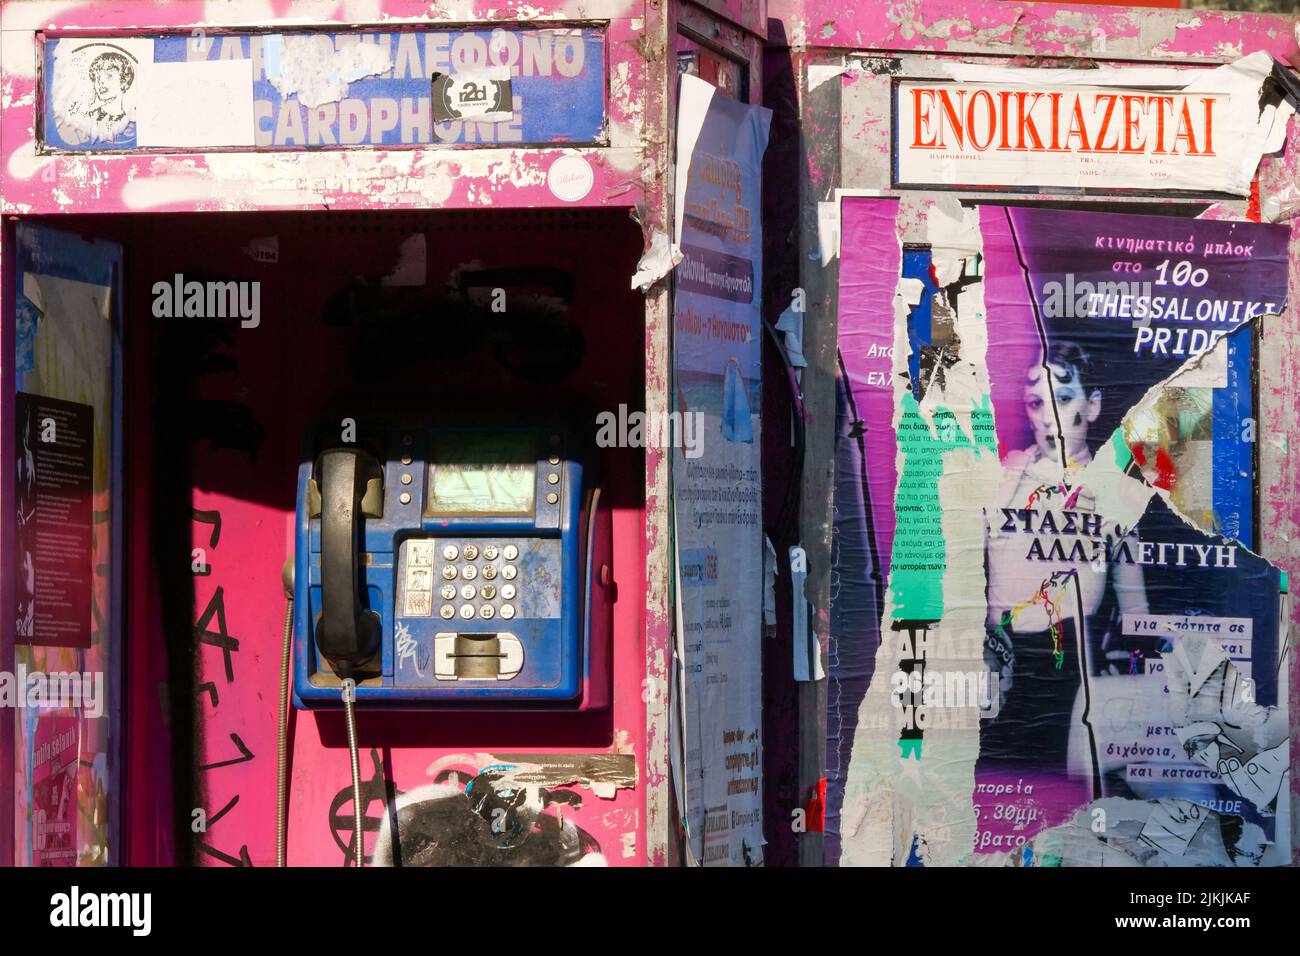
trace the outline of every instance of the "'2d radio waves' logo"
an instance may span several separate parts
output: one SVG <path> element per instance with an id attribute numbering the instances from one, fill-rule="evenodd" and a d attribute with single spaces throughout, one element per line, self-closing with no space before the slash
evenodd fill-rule
<path id="1" fill-rule="evenodd" d="M 511 119 L 513 115 L 512 87 L 508 67 L 455 74 L 435 73 L 432 80 L 432 109 L 435 122 L 469 119 L 494 122 Z"/>

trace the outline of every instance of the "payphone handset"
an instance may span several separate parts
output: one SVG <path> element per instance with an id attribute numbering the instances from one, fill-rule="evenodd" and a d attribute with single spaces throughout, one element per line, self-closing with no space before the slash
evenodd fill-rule
<path id="1" fill-rule="evenodd" d="M 301 708 L 338 707 L 343 679 L 353 678 L 357 707 L 430 708 L 462 705 L 483 708 L 599 709 L 609 704 L 612 583 L 609 513 L 583 454 L 562 429 L 509 426 L 501 428 L 358 428 L 358 435 L 379 436 L 370 443 L 313 449 L 299 473 L 294 593 L 294 703 Z"/>

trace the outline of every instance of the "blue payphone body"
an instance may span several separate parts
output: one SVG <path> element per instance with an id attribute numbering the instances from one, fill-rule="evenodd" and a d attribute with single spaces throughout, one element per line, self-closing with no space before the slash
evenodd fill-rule
<path id="1" fill-rule="evenodd" d="M 586 458 L 563 428 L 515 426 L 481 429 L 430 427 L 357 428 L 370 443 L 330 448 L 306 456 L 299 473 L 294 588 L 294 703 L 305 708 L 340 706 L 343 677 L 356 680 L 356 705 L 395 709 L 456 707 L 591 710 L 609 705 L 612 588 L 609 514 Z"/>

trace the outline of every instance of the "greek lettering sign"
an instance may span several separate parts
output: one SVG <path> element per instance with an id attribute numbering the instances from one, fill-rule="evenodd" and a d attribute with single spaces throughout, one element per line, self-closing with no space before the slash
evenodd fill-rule
<path id="1" fill-rule="evenodd" d="M 1260 154 L 1279 148 L 1290 105 L 1266 105 L 1260 93 L 1274 66 L 1266 53 L 1210 70 L 1162 70 L 1139 85 L 1121 70 L 1054 70 L 962 69 L 958 75 L 936 79 L 900 79 L 894 86 L 894 184 L 944 188 L 1056 189 L 1108 191 L 1246 194 Z"/>
<path id="2" fill-rule="evenodd" d="M 465 146 L 579 144 L 600 145 L 605 137 L 605 35 L 597 28 L 384 31 L 380 32 L 174 35 L 145 38 L 56 38 L 45 42 L 42 141 L 44 149 L 99 152 L 189 148 L 298 150 L 337 147 Z"/>

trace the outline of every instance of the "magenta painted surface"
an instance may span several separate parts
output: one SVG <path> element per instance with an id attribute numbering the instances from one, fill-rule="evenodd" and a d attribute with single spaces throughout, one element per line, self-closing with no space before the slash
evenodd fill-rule
<path id="1" fill-rule="evenodd" d="M 641 207 L 646 223 L 655 223 L 665 179 L 644 169 L 644 111 L 660 97 L 651 78 L 664 62 L 642 46 L 646 20 L 658 22 L 642 0 L 440 4 L 402 0 L 364 0 L 310 5 L 310 21 L 288 0 L 36 2 L 0 7 L 0 212 L 21 215 L 81 214 L 428 209 L 497 210 L 528 207 Z M 265 27 L 292 15 L 285 28 L 520 21 L 608 21 L 608 149 L 346 150 L 312 154 L 232 153 L 52 157 L 35 155 L 37 33 L 133 35 L 145 31 Z M 292 477 L 301 436 L 322 383 L 343 372 L 347 357 L 334 353 L 313 366 L 294 350 L 302 343 L 287 331 L 302 308 L 295 291 L 318 285 L 341 239 L 327 233 L 263 305 L 279 316 L 262 339 L 235 341 L 235 371 L 200 379 L 202 398 L 247 405 L 269 427 L 255 468 L 244 453 L 197 442 L 192 460 L 194 509 L 220 512 L 223 529 L 215 542 L 211 523 L 192 521 L 188 538 L 205 552 L 212 574 L 194 577 L 193 623 L 206 618 L 195 645 L 199 670 L 195 750 L 200 807 L 210 819 L 200 858 L 213 865 L 273 862 L 278 655 L 283 609 L 279 567 L 292 546 Z M 654 495 L 665 458 L 656 448 L 610 465 L 622 489 L 613 510 L 616 579 L 614 708 L 594 717 L 361 716 L 362 775 L 371 778 L 377 758 L 388 783 L 402 793 L 430 785 L 459 786 L 500 755 L 627 753 L 637 761 L 637 785 L 605 798 L 573 785 L 582 805 L 547 809 L 589 836 L 611 866 L 663 862 L 663 836 L 647 838 L 649 794 L 666 788 L 666 755 L 647 753 L 647 741 L 665 736 L 664 728 L 646 725 L 645 680 L 662 681 L 669 620 L 659 611 L 666 592 L 663 567 L 646 560 L 656 548 L 666 502 Z M 167 734 L 187 730 L 167 723 L 165 646 L 159 610 L 169 585 L 157 577 L 151 526 L 163 523 L 147 484 L 151 455 L 149 377 L 160 370 L 144 343 L 159 331 L 140 322 L 132 344 L 137 370 L 152 369 L 133 381 L 131 449 L 139 465 L 132 492 L 137 512 L 131 586 L 132 697 L 126 718 L 132 735 L 130 861 L 139 864 L 172 862 Z M 348 837 L 335 800 L 350 780 L 339 718 L 298 712 L 294 718 L 289 862 L 339 866 Z M 135 316 L 148 315 L 148 283 L 174 269 L 205 267 L 243 275 L 255 270 L 240 244 L 273 228 L 226 216 L 182 224 L 170 217 L 102 221 L 129 246 L 128 295 Z M 593 334 L 591 378 L 608 390 L 663 387 L 664 356 L 640 296 L 625 289 L 642 242 L 622 214 L 623 239 L 601 244 L 611 285 L 599 297 L 606 321 Z M 566 205 L 549 190 L 546 173 L 561 155 L 579 155 L 592 165 L 594 185 L 585 198 Z M 335 280 L 393 254 L 391 239 L 354 237 L 348 263 L 327 272 Z M 726 4 L 740 20 L 760 14 L 762 0 Z M 620 369 L 614 354 L 631 356 L 636 365 Z M 233 641 L 229 671 L 222 647 Z M 367 808 L 377 825 L 381 804 Z"/>
<path id="2" fill-rule="evenodd" d="M 844 197 L 841 207 L 841 238 L 839 347 L 844 367 L 855 388 L 855 419 L 864 422 L 893 422 L 895 404 L 893 380 L 894 312 L 895 293 L 902 266 L 902 251 L 896 226 L 899 205 L 898 200 Z M 894 502 L 897 479 L 897 439 L 893 428 L 874 428 L 864 432 L 866 477 L 876 535 L 881 581 L 888 581 L 896 521 Z"/>
<path id="3" fill-rule="evenodd" d="M 213 822 L 199 841 L 202 862 L 212 865 L 273 864 L 279 655 L 284 611 L 280 566 L 293 548 L 294 487 L 301 440 L 324 407 L 353 395 L 382 395 L 393 382 L 356 383 L 348 330 L 321 321 L 326 306 L 357 275 L 372 274 L 392 262 L 403 239 L 418 228 L 428 236 L 428 287 L 438 288 L 455 266 L 476 260 L 489 269 L 521 264 L 574 267 L 578 292 L 573 307 L 588 339 L 586 358 L 575 378 L 580 396 L 560 393 L 608 408 L 636 393 L 639 336 L 640 296 L 622 287 L 639 250 L 636 227 L 621 221 L 613 232 L 584 237 L 580 229 L 550 230 L 530 219 L 502 222 L 500 212 L 486 229 L 465 220 L 393 225 L 374 216 L 343 230 L 310 215 L 202 218 L 157 217 L 127 279 L 142 302 L 156 277 L 192 270 L 195 254 L 182 237 L 201 237 L 204 264 L 220 275 L 258 276 L 262 284 L 263 326 L 234 334 L 233 343 L 191 360 L 223 363 L 221 374 L 198 375 L 193 397 L 226 415 L 226 429 L 196 407 L 190 461 L 193 510 L 219 514 L 220 532 L 214 544 L 212 516 L 188 522 L 189 548 L 203 548 L 210 575 L 193 577 L 196 661 L 196 779 L 199 804 Z M 639 784 L 605 799 L 578 785 L 552 788 L 572 791 L 581 801 L 545 810 L 582 831 L 610 866 L 646 863 L 645 798 L 645 548 L 642 457 L 634 450 L 611 450 L 601 464 L 613 510 L 615 603 L 613 709 L 589 714 L 358 713 L 362 777 L 374 798 L 367 807 L 367 854 L 373 853 L 387 786 L 399 795 L 434 786 L 462 788 L 484 767 L 505 762 L 501 755 L 623 753 L 635 755 Z M 299 711 L 293 714 L 289 864 L 341 866 L 352 835 L 349 760 L 341 715 Z M 432 401 L 470 395 L 483 378 L 467 370 L 460 379 L 404 382 Z M 280 262 L 256 265 L 241 251 L 250 238 L 270 234 L 280 238 Z M 183 586 L 173 562 L 190 552 L 160 556 L 160 591 Z M 264 432 L 254 455 L 238 447 L 244 413 Z M 594 241 L 608 251 L 610 268 L 576 262 L 579 249 Z M 140 334 L 163 336 L 165 323 L 139 323 Z M 181 518 L 154 509 L 153 521 L 162 527 Z M 155 363 L 177 362 L 175 345 L 158 353 Z M 519 401 L 531 407 L 545 399 L 525 390 Z M 507 377 L 493 387 L 521 389 Z M 220 436 L 205 442 L 201 436 L 215 426 Z M 148 690 L 136 687 L 137 704 Z"/>
<path id="4" fill-rule="evenodd" d="M 204 738 L 197 759 L 202 767 L 240 758 L 246 751 L 252 759 L 202 772 L 209 818 L 237 800 L 201 840 L 204 864 L 219 865 L 244 859 L 256 866 L 274 865 L 275 786 L 278 632 L 285 604 L 279 586 L 281 555 L 291 548 L 292 512 L 232 496 L 195 493 L 195 507 L 222 513 L 222 544 L 210 552 L 213 574 L 196 588 L 196 610 L 201 611 L 219 586 L 230 636 L 239 639 L 234 682 L 225 681 L 220 651 L 207 646 L 202 656 L 203 679 L 215 683 L 221 699 L 215 707 L 200 693 Z M 387 715 L 362 711 L 357 715 L 362 779 L 369 796 L 375 791 L 377 770 L 400 794 L 436 784 L 460 786 L 486 766 L 500 763 L 500 753 L 591 753 L 590 732 L 573 733 L 573 724 L 553 720 L 545 733 L 536 730 L 547 718 L 476 717 L 459 713 Z M 290 865 L 344 866 L 344 847 L 352 840 L 349 759 L 341 716 L 297 711 L 292 716 L 292 772 L 288 858 Z M 616 563 L 626 599 L 617 606 L 616 630 L 623 659 L 615 687 L 615 726 L 642 766 L 641 670 L 634 659 L 639 618 L 635 581 L 627 572 L 642 567 L 640 513 L 624 509 L 615 516 Z M 641 789 L 619 789 L 613 799 L 599 799 L 589 790 L 573 787 L 582 799 L 581 809 L 563 808 L 563 817 L 592 836 L 609 865 L 639 865 L 645 862 Z M 370 827 L 385 817 L 384 804 L 377 795 L 364 811 Z M 195 523 L 195 547 L 207 544 L 210 527 Z M 367 831 L 367 854 L 373 853 L 377 832 Z M 203 462 L 210 467 L 227 455 L 217 454 Z"/>
<path id="5" fill-rule="evenodd" d="M 559 204 L 546 181 L 551 164 L 564 153 L 583 155 L 592 166 L 594 185 L 574 206 L 633 205 L 648 202 L 640 168 L 642 106 L 646 92 L 646 67 L 637 49 L 645 11 L 642 0 L 603 0 L 586 4 L 563 0 L 528 5 L 476 3 L 457 8 L 405 0 L 385 0 L 313 5 L 311 21 L 296 19 L 285 27 L 377 25 L 389 29 L 402 23 L 509 22 L 517 18 L 528 21 L 608 19 L 608 114 L 610 148 L 581 150 L 491 149 L 353 149 L 311 153 L 241 152 L 40 156 L 35 153 L 37 102 L 37 31 L 137 35 L 143 28 L 186 32 L 228 26 L 266 26 L 269 8 L 277 15 L 301 17 L 302 11 L 284 0 L 205 3 L 199 0 L 54 3 L 40 1 L 0 7 L 0 32 L 4 45 L 0 74 L 0 212 L 30 214 L 133 211 L 413 208 L 537 207 Z"/>
<path id="6" fill-rule="evenodd" d="M 1297 43 L 1291 19 L 1276 15 L 1227 13 L 1199 10 L 1160 10 L 1045 3 L 975 2 L 968 0 L 853 0 L 846 4 L 828 0 L 770 0 L 769 17 L 784 21 L 792 45 L 826 48 L 852 48 L 897 51 L 952 51 L 957 49 L 988 54 L 1030 50 L 1036 55 L 1117 56 L 1119 43 L 1149 44 L 1144 57 L 1189 56 L 1229 59 L 1262 48 L 1284 59 L 1297 55 Z"/>

